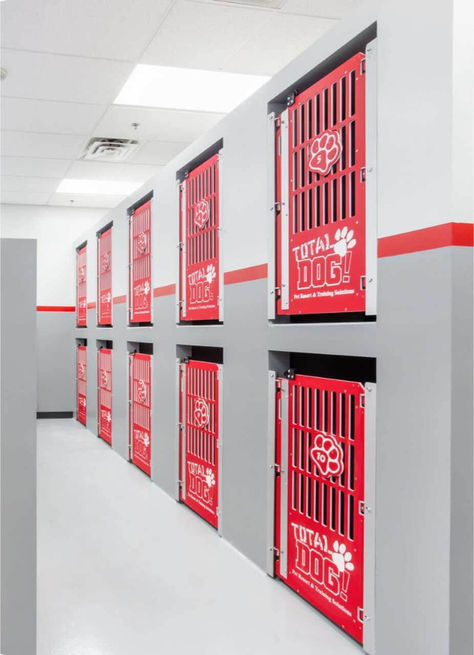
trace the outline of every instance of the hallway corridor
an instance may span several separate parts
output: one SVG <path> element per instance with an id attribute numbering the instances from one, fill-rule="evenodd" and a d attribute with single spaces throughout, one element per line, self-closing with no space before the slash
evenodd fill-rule
<path id="1" fill-rule="evenodd" d="M 207 524 L 170 498 L 137 469 L 122 459 L 105 444 L 73 420 L 40 420 L 38 424 L 38 655 L 183 655 L 192 652 L 198 655 L 330 655 L 349 655 L 361 652 L 357 645 L 284 586 L 272 580 L 224 541 Z"/>

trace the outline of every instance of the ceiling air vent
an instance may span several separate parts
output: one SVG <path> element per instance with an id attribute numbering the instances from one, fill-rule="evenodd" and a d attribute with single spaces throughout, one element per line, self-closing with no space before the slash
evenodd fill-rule
<path id="1" fill-rule="evenodd" d="M 138 142 L 136 140 L 116 138 L 111 138 L 93 137 L 88 143 L 80 159 L 98 161 L 119 162 L 129 158 L 136 150 L 138 146 Z"/>
<path id="2" fill-rule="evenodd" d="M 230 4 L 246 6 L 271 9 L 281 9 L 285 5 L 287 0 L 213 0 L 214 2 L 218 2 L 222 4 Z"/>

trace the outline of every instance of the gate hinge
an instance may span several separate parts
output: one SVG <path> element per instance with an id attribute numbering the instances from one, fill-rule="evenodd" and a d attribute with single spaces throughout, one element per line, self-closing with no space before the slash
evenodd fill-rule
<path id="1" fill-rule="evenodd" d="M 280 466 L 280 465 L 276 463 L 273 463 L 269 465 L 269 468 L 274 471 L 275 476 L 279 476 L 281 471 Z"/>
<path id="2" fill-rule="evenodd" d="M 281 212 L 281 203 L 280 201 L 276 201 L 273 206 L 273 210 L 277 213 Z"/>
<path id="3" fill-rule="evenodd" d="M 360 72 L 361 74 L 365 74 L 366 70 L 366 59 L 365 57 L 361 60 L 360 65 Z"/>
<path id="4" fill-rule="evenodd" d="M 364 608 L 358 607 L 357 610 L 357 617 L 360 623 L 365 623 L 371 619 L 372 618 L 365 613 Z"/>
<path id="5" fill-rule="evenodd" d="M 360 180 L 361 182 L 365 182 L 366 180 L 366 167 L 361 167 L 360 172 Z"/>
<path id="6" fill-rule="evenodd" d="M 272 547 L 269 547 L 269 550 L 274 553 L 275 557 L 278 558 L 280 557 L 280 549 L 274 546 L 270 546 Z"/>
<path id="7" fill-rule="evenodd" d="M 274 117 L 274 124 L 275 128 L 279 128 L 281 125 L 281 116 L 279 115 Z"/>
<path id="8" fill-rule="evenodd" d="M 284 374 L 285 377 L 290 380 L 294 380 L 296 372 L 294 368 L 289 368 Z"/>
<path id="9" fill-rule="evenodd" d="M 270 290 L 270 295 L 275 295 L 276 299 L 280 298 L 281 287 L 277 286 Z"/>
<path id="10" fill-rule="evenodd" d="M 362 500 L 360 501 L 359 502 L 359 514 L 363 516 L 364 516 L 368 513 L 371 512 L 371 507 L 370 507 L 365 503 L 366 502 Z"/>
<path id="11" fill-rule="evenodd" d="M 361 395 L 360 393 L 359 403 L 360 401 L 360 406 L 361 408 L 365 408 L 365 395 L 363 392 Z"/>
<path id="12" fill-rule="evenodd" d="M 183 488 L 183 482 L 182 480 L 178 480 L 178 482 L 177 480 L 178 486 L 180 489 Z"/>
<path id="13" fill-rule="evenodd" d="M 366 290 L 366 277 L 365 275 L 361 275 L 360 278 L 360 290 Z"/>
<path id="14" fill-rule="evenodd" d="M 184 244 L 183 242 L 179 242 L 177 245 L 177 248 L 181 251 L 183 250 Z"/>
<path id="15" fill-rule="evenodd" d="M 278 391 L 282 389 L 282 379 L 277 377 L 275 381 L 276 386 L 276 390 Z"/>

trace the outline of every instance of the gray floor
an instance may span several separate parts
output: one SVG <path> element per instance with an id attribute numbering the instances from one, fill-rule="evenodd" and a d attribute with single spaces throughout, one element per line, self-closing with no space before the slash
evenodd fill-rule
<path id="1" fill-rule="evenodd" d="M 40 420 L 38 437 L 38 655 L 187 655 L 191 652 L 201 655 L 289 655 L 351 655 L 362 652 L 358 646 L 282 584 L 271 579 L 240 554 L 190 511 L 170 498 L 140 472 L 73 420 Z"/>

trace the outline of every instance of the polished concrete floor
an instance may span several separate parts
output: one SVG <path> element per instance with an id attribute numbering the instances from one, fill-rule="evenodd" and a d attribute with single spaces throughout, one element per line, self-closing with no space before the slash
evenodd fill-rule
<path id="1" fill-rule="evenodd" d="M 270 578 L 218 536 L 216 532 L 190 511 L 170 498 L 138 470 L 73 420 L 40 420 L 38 431 L 38 655 L 267 655 L 353 655 L 362 651 L 358 646 L 282 584 Z"/>

